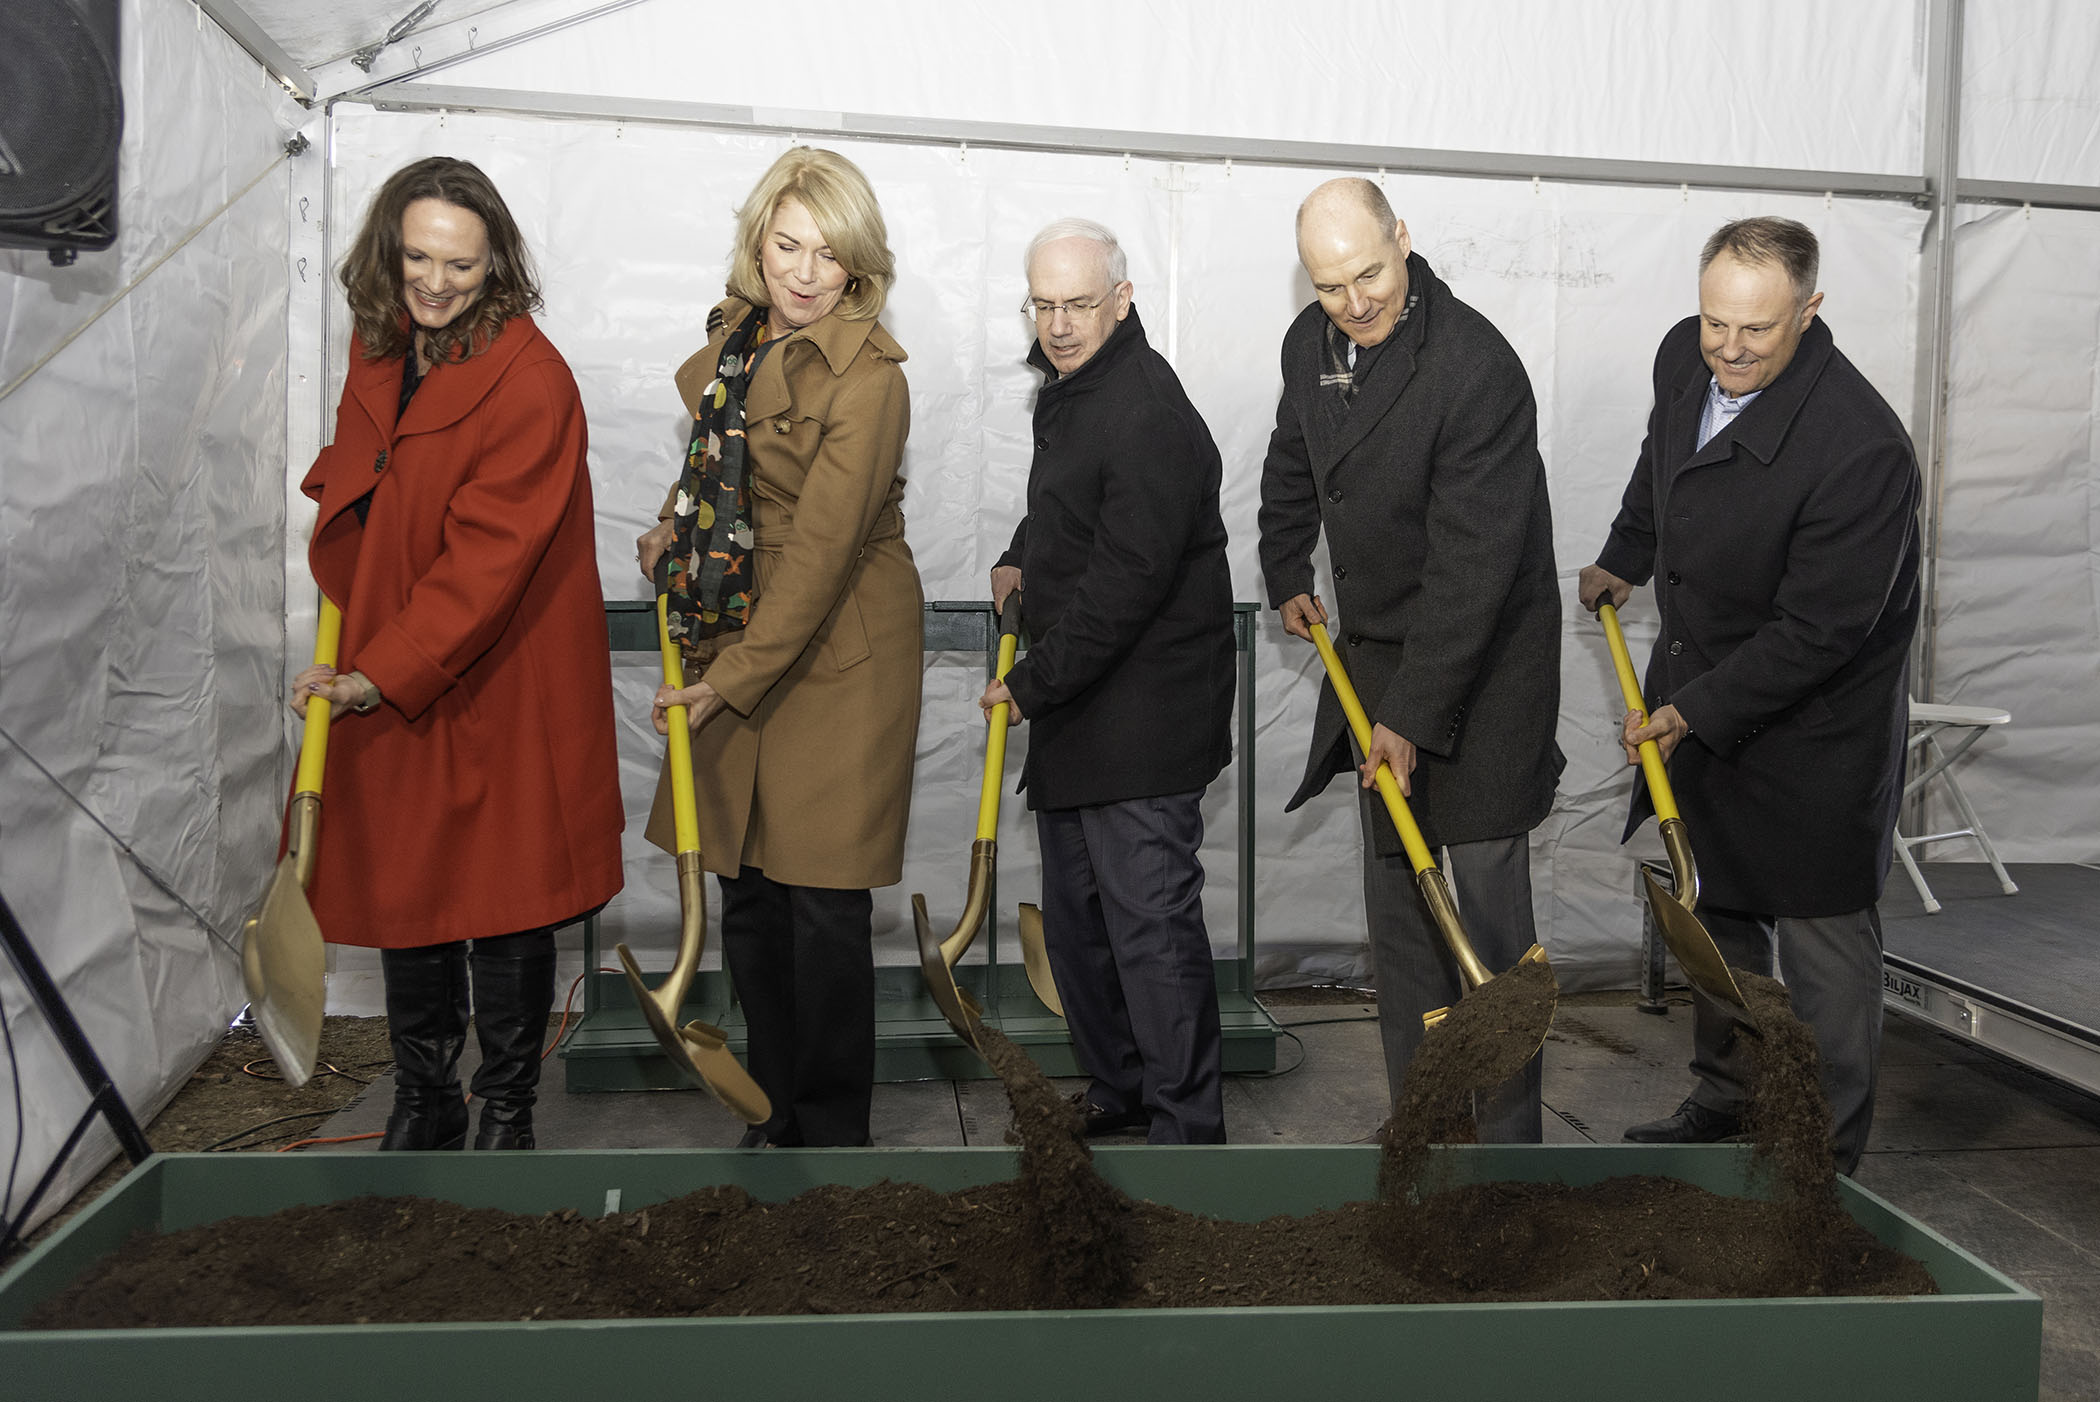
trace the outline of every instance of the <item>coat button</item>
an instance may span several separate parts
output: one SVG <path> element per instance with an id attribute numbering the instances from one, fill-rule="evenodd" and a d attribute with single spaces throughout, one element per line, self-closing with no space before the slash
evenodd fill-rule
<path id="1" fill-rule="evenodd" d="M 1675 656 L 1680 655 L 1683 650 L 1683 645 L 1681 641 L 1672 641 L 1669 646 L 1668 651 L 1670 655 Z"/>
<path id="2" fill-rule="evenodd" d="M 1345 567 L 1337 565 L 1334 569 L 1334 576 L 1336 581 L 1339 582 L 1346 579 L 1348 571 Z"/>
<path id="3" fill-rule="evenodd" d="M 382 473 L 385 468 L 388 455 L 387 451 L 382 449 L 377 454 L 374 465 L 375 474 Z"/>
<path id="4" fill-rule="evenodd" d="M 1681 575 L 1675 571 L 1670 571 L 1667 575 L 1667 584 L 1674 586 L 1681 583 Z"/>
<path id="5" fill-rule="evenodd" d="M 1034 441 L 1034 445 L 1037 450 L 1047 450 L 1050 446 L 1047 437 L 1039 436 Z"/>
<path id="6" fill-rule="evenodd" d="M 792 425 L 788 420 L 776 418 L 772 423 L 773 431 L 779 435 L 786 435 L 792 432 Z"/>
<path id="7" fill-rule="evenodd" d="M 1348 637 L 1348 642 L 1351 647 L 1360 647 L 1364 640 L 1363 635 L 1351 633 Z"/>
<path id="8" fill-rule="evenodd" d="M 1340 503 L 1344 498 L 1344 494 L 1339 487 L 1330 489 L 1328 496 L 1328 500 L 1332 503 Z"/>

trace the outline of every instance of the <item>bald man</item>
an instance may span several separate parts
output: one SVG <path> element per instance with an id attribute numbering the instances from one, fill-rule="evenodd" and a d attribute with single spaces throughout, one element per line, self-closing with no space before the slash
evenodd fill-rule
<path id="1" fill-rule="evenodd" d="M 1259 550 L 1269 596 L 1289 634 L 1308 639 L 1310 622 L 1328 623 L 1375 728 L 1370 755 L 1354 756 L 1345 718 L 1330 686 L 1321 691 L 1304 781 L 1287 807 L 1293 810 L 1345 771 L 1358 775 L 1366 908 L 1386 1067 L 1394 1095 L 1423 1032 L 1421 1014 L 1460 998 L 1459 972 L 1424 906 L 1396 831 L 1372 785 L 1377 765 L 1389 763 L 1432 850 L 1439 850 L 1475 949 L 1490 970 L 1507 970 L 1534 941 L 1527 835 L 1549 812 L 1563 759 L 1554 739 L 1559 697 L 1560 610 L 1547 490 L 1528 375 L 1503 336 L 1433 274 L 1376 184 L 1343 178 L 1319 186 L 1298 211 L 1298 255 L 1318 297 L 1291 325 L 1282 343 L 1283 392 L 1263 471 Z M 1475 1108 L 1483 1142 L 1537 1142 L 1541 1135 L 1539 1060 Z M 1316 586 L 1313 554 L 1324 532 L 1339 614 L 1332 622 Z"/>

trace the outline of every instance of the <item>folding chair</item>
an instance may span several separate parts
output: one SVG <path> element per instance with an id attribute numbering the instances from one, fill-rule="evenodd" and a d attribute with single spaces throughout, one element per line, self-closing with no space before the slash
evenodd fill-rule
<path id="1" fill-rule="evenodd" d="M 1935 779 L 1941 780 L 1964 826 L 1944 832 L 1906 836 L 1899 819 L 1895 850 L 1929 914 L 1941 910 L 1910 850 L 1915 846 L 1960 837 L 1973 837 L 1981 848 L 2005 894 L 2015 894 L 2019 888 L 2010 877 L 1951 768 L 1990 728 L 2010 723 L 2008 712 L 1985 707 L 1909 703 L 1910 734 L 1906 746 L 1913 774 L 1904 787 L 1905 805 Z M 1951 730 L 1961 733 L 1944 747 L 1938 737 Z"/>

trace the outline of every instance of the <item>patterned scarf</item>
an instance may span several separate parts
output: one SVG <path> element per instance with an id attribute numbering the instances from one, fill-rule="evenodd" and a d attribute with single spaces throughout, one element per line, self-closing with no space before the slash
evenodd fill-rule
<path id="1" fill-rule="evenodd" d="M 723 347 L 716 377 L 702 393 L 682 466 L 674 509 L 674 544 L 668 556 L 669 633 L 686 646 L 745 625 L 757 590 L 750 554 L 754 541 L 746 449 L 745 400 L 751 375 L 771 344 L 763 310 L 752 310 L 731 334 Z"/>
<path id="2" fill-rule="evenodd" d="M 1362 352 L 1352 366 L 1351 350 L 1354 343 L 1330 317 L 1324 324 L 1324 367 L 1319 379 L 1320 387 L 1338 392 L 1344 405 L 1353 401 L 1358 373 L 1369 370 Z M 1406 322 L 1420 300 L 1420 293 L 1411 287 L 1406 303 L 1384 342 L 1371 350 L 1382 349 Z"/>

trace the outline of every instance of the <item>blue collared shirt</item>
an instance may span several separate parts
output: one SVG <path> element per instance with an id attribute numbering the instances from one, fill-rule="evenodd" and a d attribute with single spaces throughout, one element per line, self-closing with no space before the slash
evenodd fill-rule
<path id="1" fill-rule="evenodd" d="M 1716 378 L 1710 378 L 1709 389 L 1703 408 L 1695 451 L 1703 447 L 1761 394 L 1761 389 L 1732 398 L 1723 392 Z"/>

